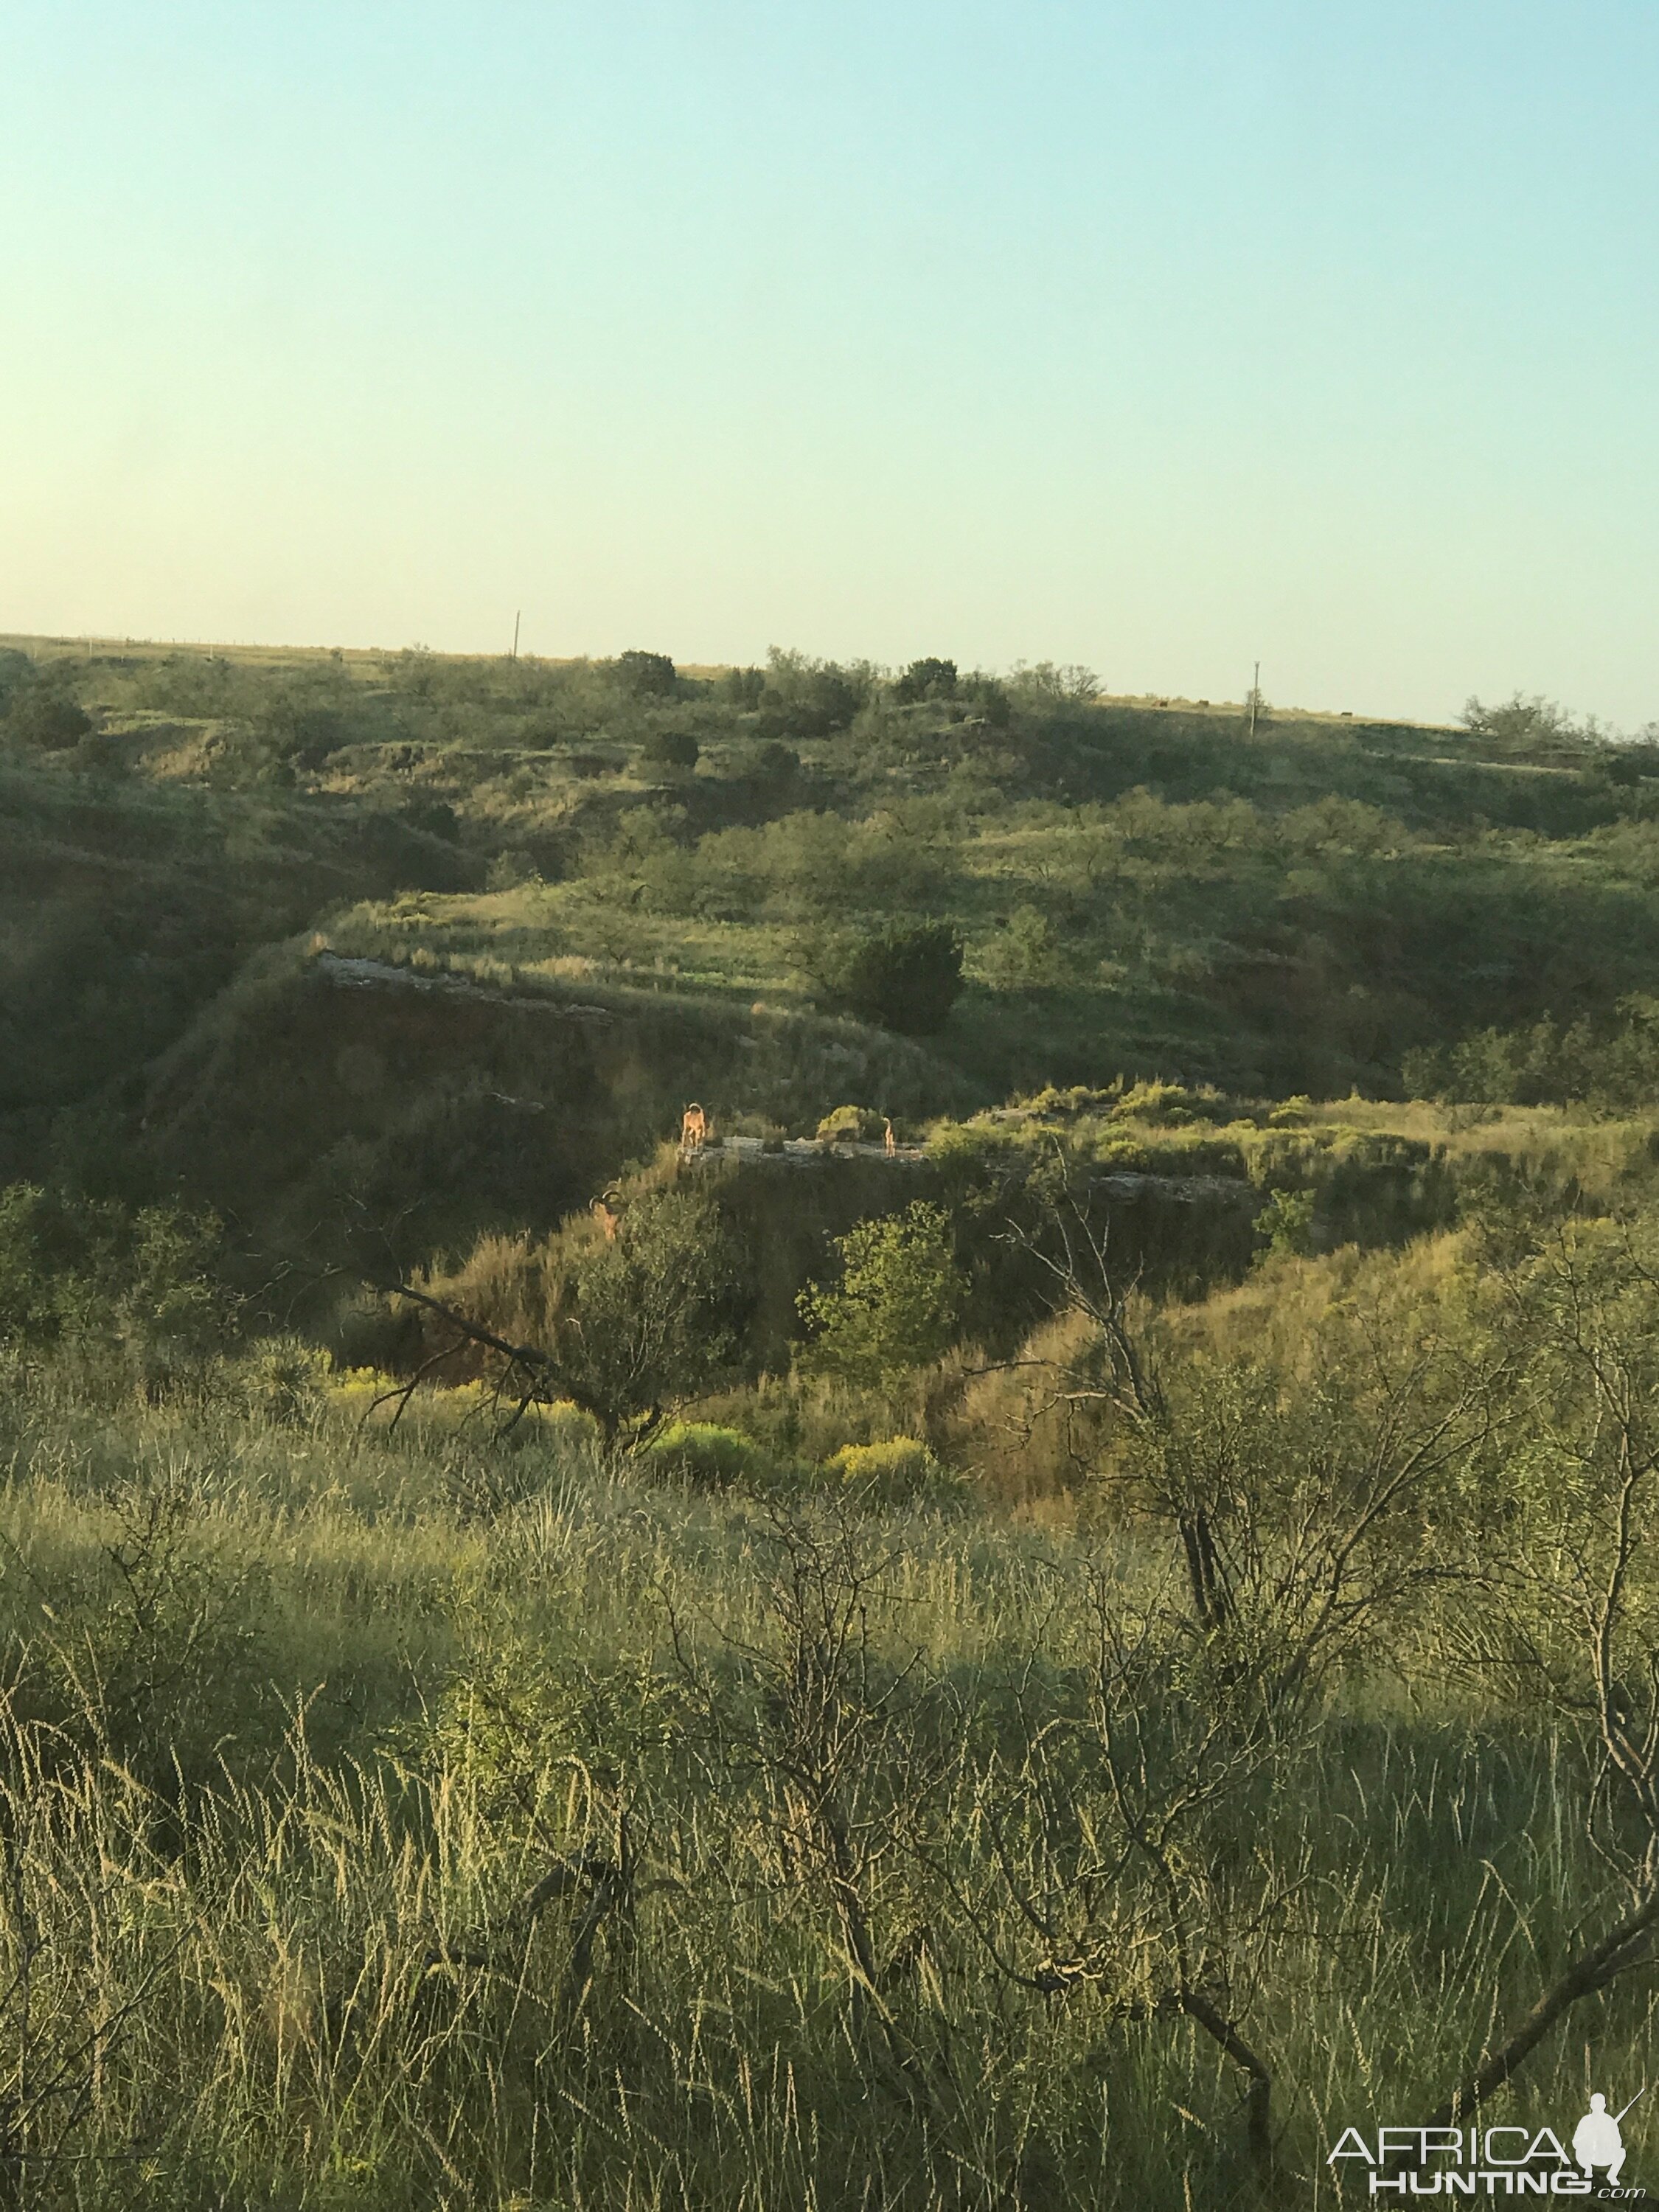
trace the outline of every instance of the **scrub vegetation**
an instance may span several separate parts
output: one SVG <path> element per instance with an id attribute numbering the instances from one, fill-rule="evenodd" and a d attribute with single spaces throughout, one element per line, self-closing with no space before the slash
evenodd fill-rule
<path id="1" fill-rule="evenodd" d="M 763 668 L 684 671 L 645 650 L 601 664 L 179 652 L 19 641 L 0 666 L 0 2203 L 33 2208 L 606 2208 L 1333 2207 L 1368 2195 L 1326 2161 L 1346 2128 L 1456 2124 L 1571 2130 L 1594 2087 L 1620 2106 L 1659 2070 L 1651 1935 L 1659 1926 L 1659 750 L 1520 699 L 1440 729 L 1106 696 L 1086 670 L 836 666 L 778 652 Z"/>

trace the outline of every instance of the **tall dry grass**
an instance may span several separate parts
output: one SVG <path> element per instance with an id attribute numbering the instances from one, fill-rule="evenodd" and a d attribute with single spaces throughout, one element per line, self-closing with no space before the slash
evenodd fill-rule
<path id="1" fill-rule="evenodd" d="M 830 1531 L 860 1583 L 861 1628 L 834 1696 L 848 1747 L 837 1800 L 859 1844 L 851 1875 L 880 1973 L 868 1984 L 783 1750 L 790 1637 L 777 1509 L 753 1498 L 652 1488 L 564 1437 L 526 1447 L 512 1484 L 480 1490 L 465 1438 L 416 1417 L 388 1439 L 322 1406 L 281 1426 L 233 1409 L 93 1408 L 18 1374 L 0 1416 L 0 1603 L 11 1693 L 0 1740 L 0 2202 L 46 2208 L 721 2207 L 1202 2206 L 1337 2202 L 1322 2159 L 1340 2127 L 1419 2117 L 1561 1955 L 1600 1875 L 1582 1831 L 1583 1753 L 1557 1730 L 1484 1710 L 1445 1683 L 1354 1684 L 1231 1810 L 1238 1896 L 1268 1875 L 1282 1902 L 1237 1949 L 1228 1996 L 1273 2068 L 1283 2175 L 1264 2200 L 1245 2159 L 1237 2072 L 1188 2020 L 1127 2001 L 1155 1991 L 1152 1953 L 1127 1948 L 1112 1975 L 1044 1990 L 1030 1900 L 1073 1910 L 1088 1826 L 1109 1816 L 1085 1762 L 1039 1814 L 1036 1741 L 1083 1711 L 1090 1659 L 1086 1577 L 1130 1592 L 1160 1571 L 1139 1538 L 1016 1528 L 981 1514 L 852 1516 Z M 1639 2084 L 1659 2063 L 1650 1990 L 1635 1979 L 1576 2019 L 1510 2093 L 1503 2118 L 1562 2127 L 1591 2085 Z M 159 1564 L 133 1559 L 147 1500 L 167 1499 Z M 1091 1925 L 1132 1934 L 1128 1887 L 1105 1885 Z"/>

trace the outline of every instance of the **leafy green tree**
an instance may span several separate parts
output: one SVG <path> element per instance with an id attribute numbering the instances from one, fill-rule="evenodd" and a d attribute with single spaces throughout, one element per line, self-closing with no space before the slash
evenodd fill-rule
<path id="1" fill-rule="evenodd" d="M 28 679 L 21 683 L 11 692 L 5 715 L 6 732 L 18 743 L 46 750 L 64 750 L 75 744 L 93 728 L 92 720 L 76 698 L 69 670 L 57 666 L 36 667 Z"/>
<path id="2" fill-rule="evenodd" d="M 612 666 L 616 680 L 628 696 L 640 699 L 674 697 L 678 686 L 678 676 L 674 662 L 668 655 L 631 648 L 618 654 Z"/>
<path id="3" fill-rule="evenodd" d="M 957 665 L 952 659 L 928 657 L 912 661 L 894 684 L 894 697 L 901 703 L 912 703 L 931 699 L 949 700 L 957 696 L 958 680 Z"/>
<path id="4" fill-rule="evenodd" d="M 234 1307 L 216 1271 L 222 1231 L 214 1218 L 161 1206 L 130 1211 L 118 1202 L 57 1194 L 25 1183 L 0 1189 L 0 1340 L 43 1346 L 69 1340 L 120 1350 L 149 1379 L 212 1352 L 231 1331 Z"/>
<path id="5" fill-rule="evenodd" d="M 1009 915 L 1005 927 L 990 941 L 984 956 L 984 969 L 991 981 L 1005 988 L 1041 988 L 1059 983 L 1064 977 L 1063 951 L 1048 918 L 1035 907 L 1022 904 Z"/>
<path id="6" fill-rule="evenodd" d="M 811 1340 L 811 1362 L 824 1370 L 860 1384 L 879 1387 L 939 1358 L 951 1345 L 965 1295 L 965 1279 L 956 1260 L 950 1219 L 942 1208 L 929 1200 L 915 1200 L 901 1214 L 864 1221 L 832 1243 L 841 1264 L 841 1281 L 831 1287 L 811 1284 L 799 1295 L 798 1306 Z"/>
<path id="7" fill-rule="evenodd" d="M 860 690 L 848 673 L 833 663 L 813 662 L 802 654 L 775 648 L 769 656 L 766 684 L 760 700 L 759 734 L 764 738 L 811 740 L 823 738 L 848 726 L 863 702 Z"/>
<path id="8" fill-rule="evenodd" d="M 12 648 L 0 648 L 0 714 L 4 713 L 13 696 L 31 680 L 34 665 L 27 653 Z"/>
<path id="9" fill-rule="evenodd" d="M 734 1360 L 748 1289 L 740 1255 L 715 1204 L 703 1194 L 667 1188 L 647 1195 L 628 1207 L 614 1241 L 592 1249 L 572 1268 L 559 1309 L 552 1359 L 563 1388 L 599 1420 L 609 1441 L 631 1423 L 639 1436 L 649 1435 L 673 1407 L 711 1388 Z"/>
<path id="10" fill-rule="evenodd" d="M 700 757 L 700 747 L 696 735 L 675 729 L 653 732 L 641 748 L 642 763 L 652 769 L 688 772 L 695 769 Z"/>
<path id="11" fill-rule="evenodd" d="M 766 687 L 766 672 L 757 667 L 734 667 L 725 671 L 717 685 L 717 696 L 725 703 L 740 711 L 752 711 L 760 706 Z"/>
<path id="12" fill-rule="evenodd" d="M 929 1035 L 943 1026 L 961 989 L 963 945 L 955 924 L 943 921 L 893 921 L 872 929 L 830 933 L 809 942 L 801 954 L 802 963 L 824 1004 L 904 1034 Z"/>
<path id="13" fill-rule="evenodd" d="M 1267 1241 L 1257 1259 L 1261 1261 L 1306 1255 L 1312 1251 L 1315 1195 L 1311 1191 L 1296 1192 L 1276 1190 L 1253 1224 L 1256 1233 Z"/>
<path id="14" fill-rule="evenodd" d="M 1504 745 L 1522 750 L 1555 744 L 1586 734 L 1566 709 L 1539 695 L 1527 696 L 1517 691 L 1506 702 L 1489 704 L 1471 695 L 1459 719 L 1470 734 L 1494 740 Z"/>

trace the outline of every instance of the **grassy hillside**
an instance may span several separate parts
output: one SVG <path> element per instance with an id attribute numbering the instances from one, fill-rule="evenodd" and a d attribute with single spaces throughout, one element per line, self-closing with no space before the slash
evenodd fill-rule
<path id="1" fill-rule="evenodd" d="M 780 653 L 763 670 L 120 647 L 25 641 L 0 658 L 0 2202 L 41 2212 L 641 2212 L 867 2205 L 872 2212 L 1282 2212 L 1375 2199 L 1328 2155 L 1343 2130 L 1447 2122 L 1570 2133 L 1593 2083 L 1627 2098 L 1656 2069 L 1651 1938 L 1659 1905 L 1659 757 L 1522 701 L 1444 730 L 1103 696 L 1085 671 L 836 668 Z M 690 1100 L 713 1117 L 705 1143 L 676 1143 Z"/>
<path id="2" fill-rule="evenodd" d="M 442 887 L 465 879 L 453 851 L 386 811 L 290 794 L 215 791 L 102 769 L 67 773 L 57 761 L 15 753 L 0 763 L 0 1176 L 20 1173 L 71 1155 L 89 1170 L 89 1151 L 131 1127 L 144 1069 L 234 978 L 258 946 L 284 939 L 321 910 L 416 881 Z"/>
<path id="3" fill-rule="evenodd" d="M 532 993 L 678 1002 L 673 1044 L 644 1046 L 611 1145 L 574 1149 L 560 1189 L 613 1171 L 669 1128 L 684 1097 L 802 1130 L 845 1099 L 917 1116 L 1043 1087 L 1164 1077 L 1255 1095 L 1401 1097 L 1413 1081 L 1469 1092 L 1455 1055 L 1474 1039 L 1589 1022 L 1612 1036 L 1623 1004 L 1659 980 L 1659 784 L 1650 745 L 1617 746 L 1540 709 L 1498 709 L 1455 731 L 1271 711 L 1104 696 L 1084 672 L 1036 669 L 996 679 L 925 661 L 899 676 L 776 654 L 765 670 L 682 672 L 645 653 L 595 664 L 52 644 L 0 647 L 0 833 L 7 838 L 4 1139 L 13 1174 L 90 1149 L 76 1128 L 125 1128 L 157 1098 L 164 1123 L 207 1066 L 227 1066 L 227 1024 L 271 1002 L 263 984 L 207 1007 L 260 946 L 318 931 L 336 952 L 475 981 L 509 999 Z M 285 1054 L 270 1026 L 232 1051 L 240 1088 L 257 1072 L 264 1113 L 315 1133 L 313 1152 L 416 1118 L 444 1125 L 485 1018 L 458 994 L 425 1001 L 428 1060 L 372 1108 L 366 1058 L 319 1122 L 316 1078 L 366 1005 L 320 994 L 305 1000 L 303 1056 Z M 811 1026 L 847 1011 L 825 979 L 847 948 L 925 914 L 958 933 L 963 981 L 953 1003 L 918 1006 L 915 1048 Z M 238 1119 L 200 1091 L 216 1197 L 261 1167 L 226 1157 Z M 538 1172 L 516 1194 L 520 1212 L 544 1210 L 550 1185 Z M 1559 1069 L 1509 1096 L 1569 1096 Z M 478 1225 L 498 1218 L 499 1178 L 489 1170 Z M 161 1153 L 188 1181 L 197 1140 Z M 483 1090 L 519 1096 L 522 1060 Z M 447 1229 L 465 1201 L 458 1182 L 438 1208 Z M 449 1070 L 434 1039 L 453 1020 Z M 170 1072 L 137 1079 L 171 1047 Z"/>
<path id="4" fill-rule="evenodd" d="M 330 1260 L 394 1249 L 405 1258 L 464 1246 L 480 1232 L 551 1222 L 588 1200 L 629 1163 L 647 1161 L 678 1128 L 684 1100 L 700 1093 L 760 1129 L 775 1115 L 815 1126 L 825 1098 L 872 1097 L 908 1121 L 974 1098 L 975 1086 L 909 1041 L 799 1009 L 759 1012 L 717 999 L 557 978 L 476 983 L 441 968 L 341 957 L 317 940 L 274 954 L 243 975 L 151 1069 L 135 1152 L 149 1186 L 188 1191 L 244 1226 L 261 1247 Z"/>

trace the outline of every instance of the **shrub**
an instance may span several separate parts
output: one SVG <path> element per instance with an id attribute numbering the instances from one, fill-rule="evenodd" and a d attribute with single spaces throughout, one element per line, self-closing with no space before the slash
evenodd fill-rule
<path id="1" fill-rule="evenodd" d="M 961 989 L 963 945 L 956 926 L 944 920 L 914 922 L 895 921 L 872 930 L 830 933 L 806 945 L 801 961 L 823 1003 L 905 1035 L 930 1034 L 943 1026 Z"/>
<path id="2" fill-rule="evenodd" d="M 234 1306 L 216 1273 L 222 1233 L 216 1218 L 160 1206 L 131 1212 L 118 1202 L 60 1194 L 19 1183 L 0 1191 L 0 1340 L 44 1344 L 66 1340 L 118 1352 L 148 1384 L 157 1384 L 209 1356 L 233 1326 Z"/>
<path id="3" fill-rule="evenodd" d="M 799 774 L 801 765 L 799 754 L 790 746 L 775 738 L 758 744 L 747 764 L 750 774 L 770 782 L 785 783 L 791 781 Z"/>
<path id="4" fill-rule="evenodd" d="M 251 1348 L 233 1367 L 232 1376 L 236 1395 L 248 1415 L 284 1425 L 304 1425 L 314 1420 L 328 1403 L 331 1364 L 326 1352 L 294 1335 L 266 1339 Z"/>
<path id="5" fill-rule="evenodd" d="M 697 738 L 690 732 L 675 730 L 663 730 L 653 733 L 645 742 L 641 749 L 641 762 L 653 769 L 686 771 L 695 770 L 700 757 L 700 747 Z"/>
<path id="6" fill-rule="evenodd" d="M 451 844 L 459 843 L 461 833 L 460 822 L 453 806 L 445 801 L 428 797 L 417 796 L 404 802 L 399 810 L 402 819 L 418 832 Z"/>
<path id="7" fill-rule="evenodd" d="M 634 698 L 674 697 L 678 678 L 674 662 L 668 655 L 631 648 L 620 653 L 612 665 L 614 676 L 620 688 Z"/>
<path id="8" fill-rule="evenodd" d="M 1034 907 L 1021 904 L 1009 915 L 1005 927 L 986 945 L 982 965 L 989 981 L 1001 988 L 1028 988 L 1054 986 L 1064 981 L 1066 963 L 1062 947 L 1048 917 Z"/>
<path id="9" fill-rule="evenodd" d="M 1229 1103 L 1213 1085 L 1192 1086 L 1157 1079 L 1135 1083 L 1125 1091 L 1112 1109 L 1112 1119 L 1147 1121 L 1176 1127 L 1197 1120 L 1225 1120 Z"/>
<path id="10" fill-rule="evenodd" d="M 453 1386 L 426 1385 L 417 1389 L 401 1420 L 405 1427 L 412 1420 L 424 1429 L 447 1435 L 471 1430 L 484 1436 L 515 1413 L 517 1401 L 483 1378 L 475 1378 Z M 326 1403 L 361 1423 L 380 1401 L 376 1422 L 388 1425 L 398 1411 L 398 1400 L 408 1387 L 408 1379 L 370 1366 L 334 1371 L 325 1382 Z M 512 1431 L 514 1440 L 574 1446 L 597 1444 L 601 1438 L 598 1419 L 568 1399 L 528 1405 Z"/>
<path id="11" fill-rule="evenodd" d="M 839 1107 L 820 1121 L 814 1134 L 819 1143 L 854 1142 L 879 1142 L 884 1134 L 885 1117 L 873 1109 L 848 1104 Z"/>
<path id="12" fill-rule="evenodd" d="M 774 650 L 769 658 L 768 678 L 759 702 L 758 733 L 763 738 L 813 740 L 827 737 L 851 724 L 861 703 L 860 690 L 845 672 L 830 663 L 814 664 L 798 653 Z"/>
<path id="13" fill-rule="evenodd" d="M 932 699 L 946 700 L 955 697 L 958 683 L 957 665 L 951 659 L 927 657 L 912 662 L 894 684 L 894 698 L 902 704 Z"/>
<path id="14" fill-rule="evenodd" d="M 1316 1200 L 1312 1191 L 1292 1192 L 1281 1190 L 1274 1193 L 1253 1224 L 1257 1234 L 1267 1240 L 1265 1249 L 1257 1255 L 1259 1261 L 1306 1255 L 1313 1249 L 1313 1220 Z"/>
<path id="15" fill-rule="evenodd" d="M 33 665 L 28 654 L 13 648 L 0 648 L 0 713 L 3 713 L 14 696 L 27 685 L 33 676 Z"/>
<path id="16" fill-rule="evenodd" d="M 726 671 L 716 684 L 716 696 L 724 702 L 739 710 L 753 710 L 760 705 L 766 686 L 765 671 L 757 667 L 732 667 Z"/>
<path id="17" fill-rule="evenodd" d="M 256 734 L 274 760 L 313 771 L 350 741 L 354 733 L 344 714 L 333 706 L 289 695 L 279 697 L 258 717 L 254 726 Z"/>
<path id="18" fill-rule="evenodd" d="M 865 1444 L 847 1444 L 835 1453 L 826 1465 L 847 1486 L 860 1488 L 882 1502 L 891 1503 L 960 1489 L 963 1478 L 939 1461 L 919 1439 L 896 1437 Z"/>
<path id="19" fill-rule="evenodd" d="M 994 729 L 1006 729 L 1012 719 L 1012 704 L 1006 689 L 995 678 L 976 673 L 957 682 L 957 696 L 972 708 L 977 717 Z"/>
<path id="20" fill-rule="evenodd" d="M 811 1364 L 855 1383 L 880 1386 L 938 1358 L 950 1346 L 966 1287 L 955 1258 L 950 1221 L 942 1208 L 928 1200 L 915 1200 L 901 1214 L 863 1222 L 833 1243 L 842 1267 L 839 1286 L 807 1285 L 797 1303 L 812 1338 Z"/>
<path id="21" fill-rule="evenodd" d="M 11 1693 L 21 1705 L 54 1721 L 67 1740 L 125 1763 L 138 1780 L 162 1797 L 206 1779 L 233 1738 L 247 1744 L 269 1692 L 267 1569 L 222 1542 L 185 1469 L 177 1465 L 153 1476 L 137 1475 L 121 1486 L 107 1505 L 107 1540 L 79 1563 L 59 1569 L 41 1606 L 41 1628 L 29 1638 Z"/>
<path id="22" fill-rule="evenodd" d="M 638 1450 L 635 1456 L 653 1472 L 675 1476 L 697 1486 L 714 1487 L 762 1475 L 769 1471 L 770 1462 L 762 1448 L 740 1431 L 714 1424 L 676 1421 L 667 1425 Z"/>
<path id="23" fill-rule="evenodd" d="M 616 1240 L 584 1255 L 571 1273 L 556 1329 L 556 1362 L 570 1393 L 599 1420 L 610 1442 L 627 1421 L 653 1413 L 707 1391 L 735 1356 L 748 1287 L 740 1255 L 715 1206 L 706 1195 L 669 1188 L 648 1194 L 629 1208 Z"/>
<path id="24" fill-rule="evenodd" d="M 540 884 L 541 878 L 533 859 L 520 848 L 508 847 L 491 856 L 485 871 L 485 889 L 491 893 L 510 890 L 528 884 Z"/>
<path id="25" fill-rule="evenodd" d="M 11 692 L 6 709 L 5 726 L 8 734 L 21 744 L 45 750 L 64 750 L 76 744 L 93 729 L 92 720 L 75 698 L 66 671 L 37 668 Z"/>

